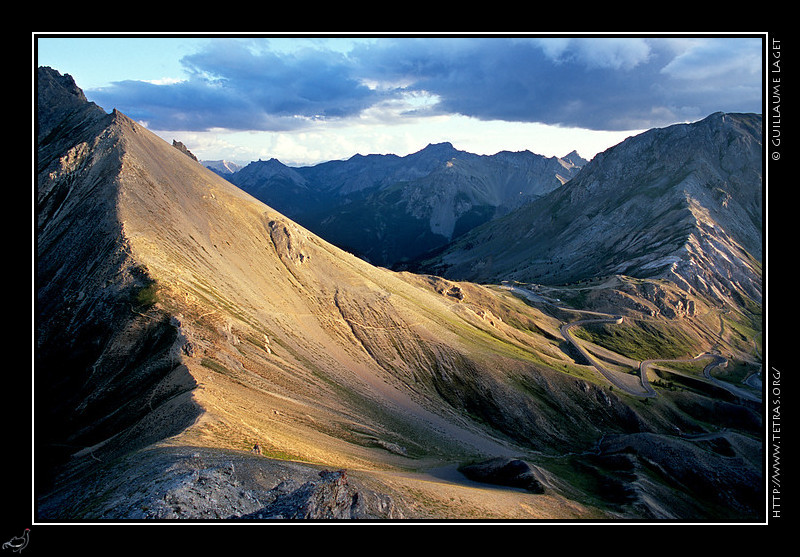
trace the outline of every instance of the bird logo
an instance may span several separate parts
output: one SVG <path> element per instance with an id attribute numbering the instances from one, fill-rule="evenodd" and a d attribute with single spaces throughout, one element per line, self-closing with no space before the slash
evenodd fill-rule
<path id="1" fill-rule="evenodd" d="M 12 551 L 20 553 L 27 545 L 29 540 L 30 529 L 26 527 L 22 536 L 16 536 L 11 539 L 3 544 L 3 549 L 11 549 Z"/>

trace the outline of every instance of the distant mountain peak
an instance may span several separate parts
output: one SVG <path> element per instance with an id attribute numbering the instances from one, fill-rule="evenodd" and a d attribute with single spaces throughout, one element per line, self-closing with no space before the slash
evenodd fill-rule
<path id="1" fill-rule="evenodd" d="M 455 148 L 451 142 L 445 141 L 446 142 L 434 143 L 430 143 L 424 148 L 408 156 L 412 157 L 416 155 L 430 155 L 439 156 L 462 153 L 462 152 Z"/>
<path id="2" fill-rule="evenodd" d="M 443 150 L 448 149 L 454 150 L 455 149 L 452 143 L 448 141 L 436 143 L 429 143 L 424 149 L 439 149 Z"/>
<path id="3" fill-rule="evenodd" d="M 276 158 L 272 157 L 266 160 L 260 159 L 257 162 L 257 164 L 262 165 L 274 167 L 285 167 L 286 165 Z"/>
<path id="4" fill-rule="evenodd" d="M 560 158 L 565 161 L 569 162 L 575 166 L 581 167 L 588 163 L 588 161 L 579 155 L 579 154 L 575 149 L 568 154 Z"/>
<path id="5" fill-rule="evenodd" d="M 207 168 L 224 177 L 231 175 L 241 170 L 242 166 L 234 162 L 223 159 L 221 160 L 204 160 L 200 162 Z"/>

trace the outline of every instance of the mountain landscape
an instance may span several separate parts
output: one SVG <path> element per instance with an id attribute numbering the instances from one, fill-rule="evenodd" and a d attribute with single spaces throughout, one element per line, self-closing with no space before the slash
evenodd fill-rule
<path id="1" fill-rule="evenodd" d="M 489 156 L 477 155 L 455 149 L 451 143 L 440 143 L 403 157 L 392 155 L 356 155 L 346 161 L 332 161 L 308 167 L 289 168 L 276 159 L 253 162 L 226 178 L 234 184 L 283 214 L 334 244 L 376 265 L 396 267 L 417 258 L 426 252 L 441 247 L 475 227 L 498 217 L 557 188 L 574 176 L 585 162 L 575 151 L 562 158 L 548 158 L 529 152 L 502 152 Z"/>
<path id="2" fill-rule="evenodd" d="M 177 144 L 170 145 L 122 113 L 89 103 L 71 76 L 43 66 L 37 73 L 37 153 L 34 367 L 34 489 L 36 518 L 46 522 L 206 519 L 245 522 L 261 520 L 605 520 L 756 521 L 764 519 L 763 416 L 760 379 L 762 344 L 762 217 L 761 116 L 717 113 L 700 122 L 645 132 L 585 161 L 575 155 L 550 159 L 526 152 L 477 157 L 438 143 L 409 156 L 371 155 L 295 169 L 274 160 L 254 162 L 222 178 Z"/>
<path id="3" fill-rule="evenodd" d="M 456 241 L 423 265 L 446 276 L 475 281 L 520 280 L 531 282 L 564 283 L 603 275 L 622 274 L 640 277 L 664 276 L 685 287 L 722 299 L 735 294 L 761 302 L 761 276 L 763 209 L 761 192 L 762 122 L 761 115 L 716 113 L 697 123 L 651 130 L 599 154 L 566 186 Z"/>

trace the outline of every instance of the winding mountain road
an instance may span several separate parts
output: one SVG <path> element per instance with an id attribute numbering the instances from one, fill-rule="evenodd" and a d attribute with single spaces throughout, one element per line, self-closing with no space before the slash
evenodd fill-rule
<path id="1" fill-rule="evenodd" d="M 617 373 L 607 368 L 584 348 L 571 333 L 571 328 L 592 324 L 600 324 L 604 323 L 621 324 L 623 321 L 623 316 L 615 315 L 608 315 L 602 314 L 606 316 L 593 319 L 585 319 L 561 325 L 560 330 L 562 335 L 583 357 L 590 364 L 611 384 L 629 394 L 635 396 L 648 398 L 657 396 L 655 391 L 649 383 L 645 372 L 641 373 L 641 380 L 642 390 L 634 389 L 629 386 L 618 379 Z"/>
<path id="2" fill-rule="evenodd" d="M 739 388 L 724 381 L 722 381 L 711 376 L 710 372 L 714 367 L 727 365 L 727 360 L 721 356 L 715 354 L 711 354 L 719 360 L 711 363 L 704 368 L 703 374 L 706 378 L 708 380 L 718 386 L 727 390 L 736 396 L 748 400 L 756 402 L 761 402 L 762 398 L 752 392 Z"/>
<path id="3" fill-rule="evenodd" d="M 632 388 L 620 380 L 619 373 L 607 368 L 584 347 L 577 340 L 571 333 L 572 328 L 585 325 L 606 323 L 621 324 L 624 320 L 623 316 L 563 307 L 529 290 L 515 286 L 504 284 L 503 288 L 510 290 L 532 301 L 551 305 L 557 309 L 589 315 L 594 317 L 560 325 L 561 334 L 581 355 L 592 366 L 612 385 L 633 396 L 648 398 L 657 396 L 656 392 L 650 384 L 647 378 L 648 369 L 654 365 L 661 363 L 685 363 L 697 361 L 704 358 L 713 359 L 703 370 L 703 376 L 710 382 L 729 391 L 736 396 L 753 401 L 761 401 L 759 397 L 749 392 L 712 377 L 710 372 L 714 368 L 727 365 L 728 360 L 719 354 L 709 352 L 701 354 L 690 360 L 684 359 L 653 359 L 640 362 L 639 367 L 641 386 L 641 390 Z"/>
<path id="4" fill-rule="evenodd" d="M 618 377 L 618 372 L 614 372 L 603 365 L 584 348 L 571 333 L 571 328 L 592 324 L 606 323 L 619 324 L 623 323 L 623 316 L 570 308 L 560 306 L 541 296 L 529 290 L 515 286 L 504 284 L 503 288 L 516 293 L 534 302 L 544 303 L 552 306 L 560 310 L 584 314 L 592 318 L 584 319 L 560 325 L 560 331 L 563 338 L 573 346 L 589 364 L 593 366 L 605 379 L 615 387 L 633 396 L 648 398 L 658 396 L 647 380 L 646 374 L 642 373 L 641 378 L 642 390 L 632 388 Z"/>

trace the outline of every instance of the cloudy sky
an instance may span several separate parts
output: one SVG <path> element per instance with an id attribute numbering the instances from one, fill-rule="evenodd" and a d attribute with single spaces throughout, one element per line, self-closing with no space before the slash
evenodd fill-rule
<path id="1" fill-rule="evenodd" d="M 641 130 L 700 119 L 716 111 L 763 112 L 762 37 L 711 35 L 659 36 L 452 36 L 243 36 L 138 35 L 131 37 L 34 35 L 36 62 L 72 76 L 88 97 L 109 112 L 115 107 L 169 141 L 180 140 L 201 160 L 227 159 L 242 162 L 275 157 L 287 164 L 306 164 L 370 153 L 409 154 L 430 144 L 449 140 L 456 148 L 482 154 L 526 149 L 547 156 L 563 156 L 574 149 L 587 159 Z"/>

